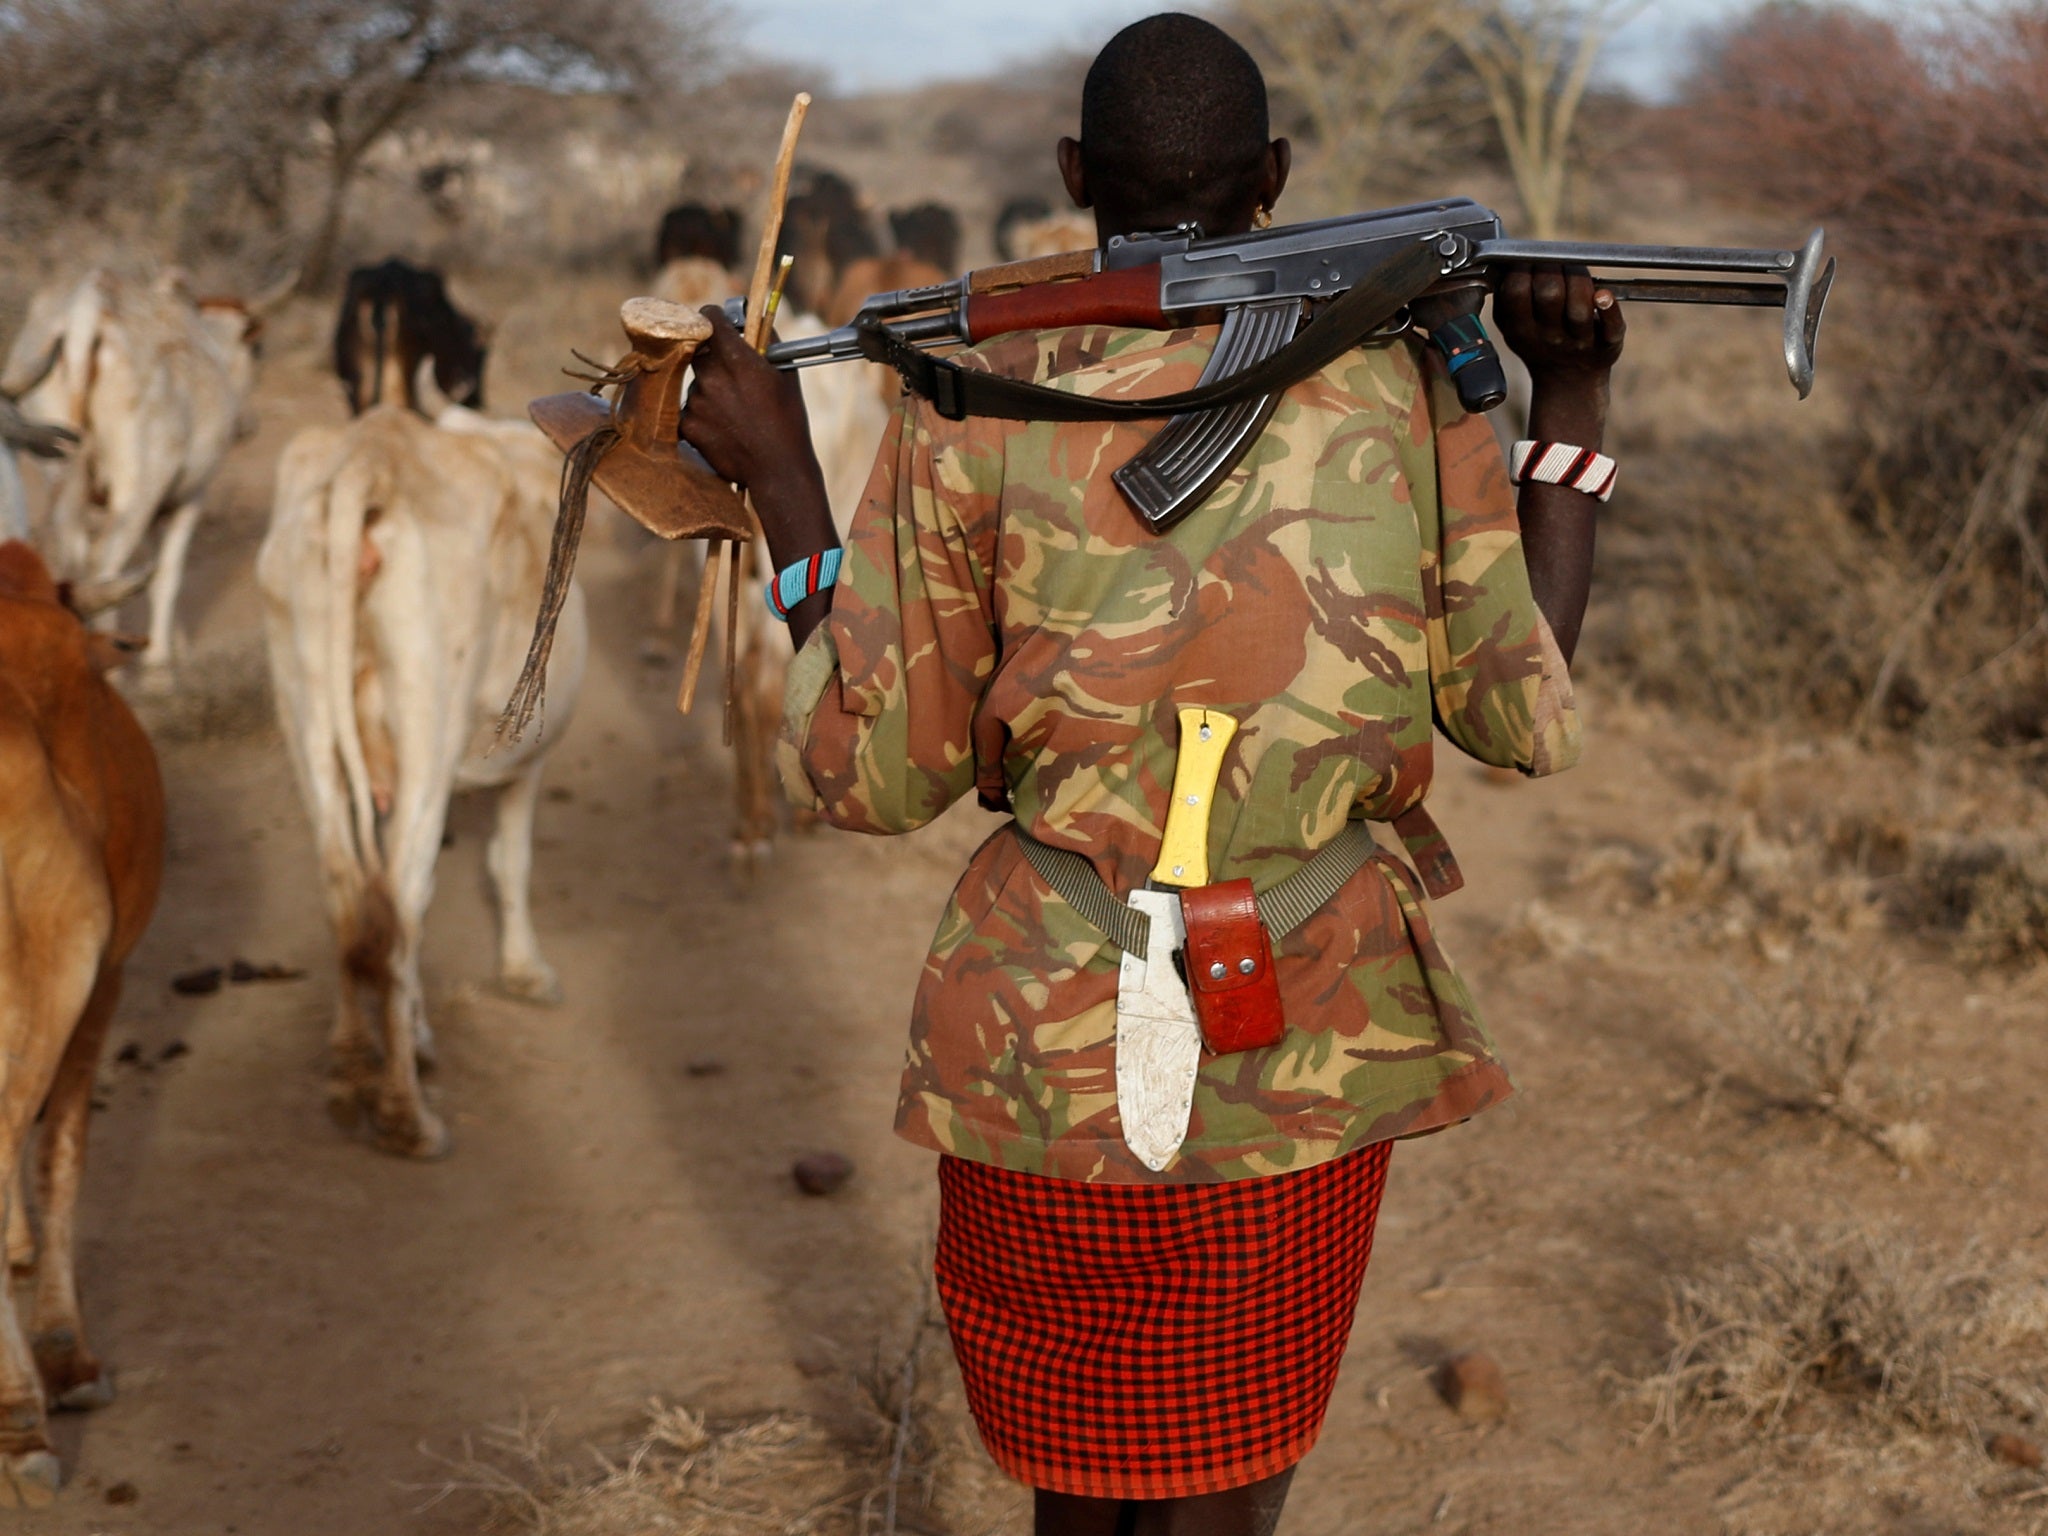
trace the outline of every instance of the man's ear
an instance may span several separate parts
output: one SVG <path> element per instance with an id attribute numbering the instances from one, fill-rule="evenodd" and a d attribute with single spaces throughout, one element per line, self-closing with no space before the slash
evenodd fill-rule
<path id="1" fill-rule="evenodd" d="M 1087 185 L 1081 146 L 1078 140 L 1070 136 L 1060 138 L 1057 147 L 1057 159 L 1063 183 L 1076 208 L 1086 209 L 1093 206 L 1093 199 Z"/>
<path id="2" fill-rule="evenodd" d="M 1291 141 L 1282 136 L 1272 141 L 1267 150 L 1267 160 L 1261 193 L 1262 206 L 1271 211 L 1276 205 L 1287 183 L 1291 169 Z"/>

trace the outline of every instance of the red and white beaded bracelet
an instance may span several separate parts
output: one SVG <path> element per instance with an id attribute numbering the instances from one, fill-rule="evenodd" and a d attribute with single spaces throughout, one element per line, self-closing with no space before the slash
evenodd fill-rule
<path id="1" fill-rule="evenodd" d="M 1618 473 L 1618 466 L 1615 460 L 1596 451 L 1568 444 L 1521 440 L 1512 445 L 1509 456 L 1510 480 L 1517 485 L 1530 481 L 1562 485 L 1606 502 L 1611 499 Z"/>

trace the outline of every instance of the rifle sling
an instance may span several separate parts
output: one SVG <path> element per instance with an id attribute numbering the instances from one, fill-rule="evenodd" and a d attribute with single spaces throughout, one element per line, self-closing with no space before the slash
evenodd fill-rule
<path id="1" fill-rule="evenodd" d="M 970 368 L 924 353 L 873 319 L 856 323 L 862 355 L 895 368 L 912 392 L 932 402 L 939 414 L 953 421 L 972 416 L 1025 421 L 1080 422 L 1152 420 L 1222 406 L 1277 393 L 1318 372 L 1386 326 L 1399 311 L 1441 278 L 1441 259 L 1430 246 L 1418 243 L 1385 260 L 1315 317 L 1294 340 L 1264 360 L 1210 385 L 1135 401 L 1090 397 Z"/>

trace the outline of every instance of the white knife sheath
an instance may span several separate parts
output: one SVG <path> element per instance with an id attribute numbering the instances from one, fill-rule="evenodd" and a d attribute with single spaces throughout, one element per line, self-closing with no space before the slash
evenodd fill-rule
<path id="1" fill-rule="evenodd" d="M 1136 890 L 1128 898 L 1128 904 L 1151 918 L 1146 955 L 1123 952 L 1119 979 L 1115 1057 L 1119 1116 L 1125 1141 L 1135 1155 L 1152 1171 L 1162 1171 L 1176 1156 L 1188 1133 L 1202 1042 L 1189 993 L 1173 962 L 1173 953 L 1185 943 L 1185 928 L 1177 891 Z"/>

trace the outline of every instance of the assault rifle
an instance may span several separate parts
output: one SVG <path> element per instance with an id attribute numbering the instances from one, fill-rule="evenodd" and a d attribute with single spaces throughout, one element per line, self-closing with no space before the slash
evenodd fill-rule
<path id="1" fill-rule="evenodd" d="M 1476 313 L 1505 270 L 1519 265 L 1561 263 L 1633 274 L 1599 281 L 1622 300 L 1776 308 L 1783 310 L 1783 352 L 1790 379 L 1802 399 L 1812 390 L 1818 329 L 1836 268 L 1817 229 L 1799 251 L 1509 240 L 1497 214 L 1471 200 L 1458 198 L 1207 239 L 1196 226 L 1110 239 L 1109 247 L 981 269 L 948 282 L 870 296 L 853 323 L 822 335 L 772 344 L 765 355 L 779 367 L 797 368 L 857 357 L 888 363 L 946 415 L 1066 420 L 1170 419 L 1139 455 L 1114 473 L 1119 489 L 1148 526 L 1161 531 L 1206 498 L 1258 438 L 1284 389 L 1360 343 L 1418 328 L 1444 357 L 1467 409 L 1488 410 L 1506 398 L 1505 375 Z M 1162 328 L 1220 315 L 1219 341 L 1196 389 L 1150 400 L 1098 400 L 962 368 L 933 354 L 1008 333 L 1085 324 Z"/>

